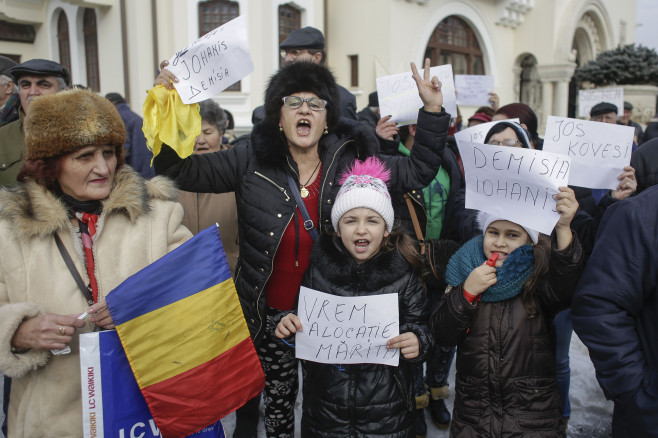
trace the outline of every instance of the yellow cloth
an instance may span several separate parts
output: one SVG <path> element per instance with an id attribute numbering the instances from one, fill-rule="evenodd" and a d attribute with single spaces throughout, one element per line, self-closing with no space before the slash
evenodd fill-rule
<path id="1" fill-rule="evenodd" d="M 163 142 L 173 148 L 181 158 L 185 158 L 193 153 L 195 138 L 201 133 L 201 118 L 198 104 L 187 105 L 183 103 L 175 89 L 169 90 L 162 85 L 158 85 L 147 91 L 147 97 L 143 105 L 144 120 L 142 129 L 147 141 L 147 146 L 153 153 L 153 157 L 158 156 Z"/>

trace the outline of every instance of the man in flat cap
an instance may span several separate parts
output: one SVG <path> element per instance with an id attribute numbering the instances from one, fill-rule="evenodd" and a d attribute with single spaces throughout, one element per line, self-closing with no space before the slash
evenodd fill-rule
<path id="1" fill-rule="evenodd" d="M 593 106 L 590 111 L 590 119 L 593 121 L 616 124 L 617 120 L 618 107 L 611 103 L 606 102 L 602 102 Z"/>
<path id="2" fill-rule="evenodd" d="M 0 127 L 19 118 L 19 112 L 20 103 L 18 95 L 18 89 L 10 73 L 10 69 L 18 64 L 11 59 L 4 56 L 0 56 Z"/>
<path id="3" fill-rule="evenodd" d="M 640 144 L 643 134 L 643 128 L 637 123 L 631 120 L 633 106 L 629 101 L 624 101 L 624 105 L 623 116 L 619 116 L 617 123 L 624 126 L 629 126 L 635 128 L 635 136 L 634 140 L 636 144 Z"/>
<path id="4" fill-rule="evenodd" d="M 23 127 L 23 120 L 29 109 L 30 102 L 34 97 L 56 93 L 67 88 L 70 83 L 70 75 L 67 69 L 58 63 L 43 59 L 33 59 L 11 67 L 10 72 L 19 89 L 20 106 L 19 113 L 19 119 L 0 127 L 0 186 L 8 187 L 17 183 L 16 178 L 24 162 L 25 145 Z"/>
<path id="5" fill-rule="evenodd" d="M 292 31 L 286 39 L 280 45 L 281 55 L 286 65 L 295 62 L 309 62 L 324 65 L 326 56 L 325 47 L 325 40 L 321 31 L 315 28 L 309 26 Z M 353 120 L 358 120 L 356 109 L 356 101 L 355 96 L 342 86 L 338 85 L 338 87 L 341 103 L 341 116 L 349 118 Z"/>

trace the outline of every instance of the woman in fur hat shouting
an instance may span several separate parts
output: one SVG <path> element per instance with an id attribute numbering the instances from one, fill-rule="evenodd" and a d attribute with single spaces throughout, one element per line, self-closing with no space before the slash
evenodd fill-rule
<path id="1" fill-rule="evenodd" d="M 175 201 L 177 193 L 172 183 L 161 176 L 147 181 L 124 163 L 123 150 L 126 134 L 122 120 L 111 102 L 89 91 L 71 90 L 34 99 L 25 122 L 26 161 L 18 177 L 19 185 L 0 191 L 0 372 L 12 378 L 8 420 L 8 436 L 12 438 L 29 437 L 82 437 L 82 401 L 78 334 L 100 329 L 113 328 L 114 324 L 105 305 L 104 296 L 127 278 L 189 239 L 192 234 L 181 224 L 183 209 Z M 87 312 L 89 317 L 78 318 Z"/>
<path id="2" fill-rule="evenodd" d="M 271 77 L 265 96 L 265 119 L 253 127 L 249 143 L 224 151 L 180 159 L 174 150 L 165 145 L 154 161 L 156 172 L 174 178 L 183 190 L 199 192 L 218 192 L 235 191 L 238 208 L 240 255 L 234 280 L 252 337 L 259 352 L 266 377 L 265 398 L 265 422 L 267 435 L 271 437 L 292 437 L 294 433 L 294 408 L 297 391 L 297 365 L 293 351 L 275 339 L 273 317 L 282 311 L 293 309 L 315 236 L 331 223 L 331 209 L 338 190 L 340 176 L 354 160 L 378 154 L 378 142 L 371 130 L 355 122 L 340 118 L 339 96 L 334 76 L 325 66 L 299 61 L 284 67 Z M 411 67 L 424 107 L 419 110 L 416 142 L 409 157 L 382 157 L 391 172 L 390 190 L 401 192 L 428 185 L 439 169 L 450 117 L 442 108 L 443 98 L 439 79 L 429 77 L 429 60 L 425 60 L 425 71 L 422 78 L 412 62 Z M 171 89 L 176 77 L 164 68 L 155 82 Z M 253 436 L 255 429 L 253 419 L 247 422 L 239 412 L 237 429 L 249 423 L 251 430 L 243 436 Z"/>

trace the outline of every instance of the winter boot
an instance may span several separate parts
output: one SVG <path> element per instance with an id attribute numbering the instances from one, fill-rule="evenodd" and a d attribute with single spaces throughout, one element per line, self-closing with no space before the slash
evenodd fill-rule
<path id="1" fill-rule="evenodd" d="M 449 395 L 449 390 L 447 386 L 437 388 L 430 388 L 431 398 L 430 396 L 429 405 L 430 415 L 435 426 L 440 429 L 446 429 L 449 427 L 451 420 L 451 416 L 445 404 L 445 400 Z"/>
<path id="2" fill-rule="evenodd" d="M 415 424 L 416 438 L 425 438 L 427 435 L 427 427 L 425 419 L 425 407 L 427 407 L 429 402 L 429 393 L 425 393 L 425 394 L 415 397 L 416 404 L 415 417 Z"/>

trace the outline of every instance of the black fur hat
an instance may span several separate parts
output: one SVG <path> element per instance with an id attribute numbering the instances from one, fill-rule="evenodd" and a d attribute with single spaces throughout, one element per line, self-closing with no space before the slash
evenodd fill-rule
<path id="1" fill-rule="evenodd" d="M 270 125 L 278 126 L 283 103 L 282 98 L 299 92 L 310 92 L 315 94 L 320 98 L 326 101 L 327 123 L 329 131 L 336 127 L 340 116 L 340 100 L 335 79 L 327 67 L 309 62 L 297 62 L 282 68 L 271 77 L 265 93 L 265 122 Z"/>

